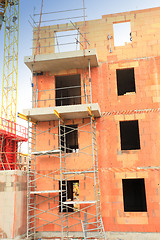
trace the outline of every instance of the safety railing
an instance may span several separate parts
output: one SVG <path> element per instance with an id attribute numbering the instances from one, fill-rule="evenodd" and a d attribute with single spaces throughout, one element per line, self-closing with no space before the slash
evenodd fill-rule
<path id="1" fill-rule="evenodd" d="M 33 106 L 34 108 L 39 107 L 45 107 L 64 106 L 69 105 L 86 104 L 91 103 L 90 89 L 89 87 L 91 86 L 87 85 L 82 86 L 71 86 L 63 87 L 52 89 L 37 90 L 33 91 Z"/>
<path id="2" fill-rule="evenodd" d="M 0 118 L 0 133 L 8 134 L 9 135 L 19 138 L 21 138 L 22 141 L 27 141 L 28 137 L 28 132 L 27 128 L 16 123 L 6 119 L 2 118 Z"/>

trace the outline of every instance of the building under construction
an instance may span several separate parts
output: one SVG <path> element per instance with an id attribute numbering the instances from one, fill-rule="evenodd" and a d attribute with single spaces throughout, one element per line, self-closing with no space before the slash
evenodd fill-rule
<path id="1" fill-rule="evenodd" d="M 160 8 L 143 10 L 102 16 L 102 19 L 89 21 L 71 22 L 65 24 L 49 25 L 44 27 L 34 28 L 33 43 L 33 56 L 25 57 L 25 63 L 33 73 L 33 108 L 24 110 L 25 115 L 38 123 L 29 126 L 29 130 L 32 134 L 29 147 L 31 158 L 29 169 L 28 189 L 28 236 L 50 237 L 59 236 L 60 230 L 63 237 L 105 238 L 105 232 L 148 232 L 145 236 L 149 239 L 149 232 L 158 232 L 160 211 L 159 206 L 159 165 L 158 161 L 159 149 L 159 104 L 160 100 L 159 93 L 160 80 L 159 71 L 160 58 L 159 25 Z M 75 35 L 75 51 L 61 52 L 61 39 L 73 32 Z M 119 39 L 118 29 L 121 29 L 121 39 Z M 123 34 L 123 28 L 128 30 L 127 34 Z M 145 238 L 140 235 L 140 239 Z"/>
<path id="2" fill-rule="evenodd" d="M 48 26 L 43 26 L 43 15 L 41 11 L 39 26 L 33 28 L 33 55 L 25 57 L 24 62 L 32 73 L 32 108 L 24 110 L 20 116 L 28 121 L 28 156 L 27 179 L 27 211 L 23 213 L 22 222 L 16 232 L 16 237 L 24 233 L 23 238 L 30 239 L 119 239 L 127 240 L 132 239 L 160 239 L 160 232 L 159 223 L 160 217 L 160 168 L 158 159 L 160 148 L 160 119 L 159 115 L 160 109 L 160 24 L 160 8 L 155 8 L 108 15 L 104 15 L 101 19 L 85 21 L 85 8 L 81 8 L 84 14 L 82 21 L 73 22 L 71 17 L 68 23 L 52 25 L 48 20 Z M 13 220 L 15 227 L 19 220 L 15 214 Z M 68 42 L 71 35 L 75 41 Z M 25 176 L 20 181 L 25 185 Z M 25 192 L 25 188 L 21 187 L 19 191 Z M 65 46 L 71 45 L 70 52 Z M 18 202 L 21 207 L 22 196 Z"/>

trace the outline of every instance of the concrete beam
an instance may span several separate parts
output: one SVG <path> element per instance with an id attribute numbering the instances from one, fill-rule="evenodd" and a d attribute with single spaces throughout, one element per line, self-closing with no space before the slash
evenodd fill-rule
<path id="1" fill-rule="evenodd" d="M 54 110 L 58 110 L 56 111 L 61 115 L 63 119 L 73 119 L 84 118 L 88 118 L 90 117 L 87 109 L 88 105 L 91 108 L 92 112 L 94 115 L 94 117 L 100 117 L 101 115 L 100 109 L 98 103 L 94 103 L 92 104 L 87 104 L 73 105 L 54 107 L 40 108 L 24 109 L 23 112 L 28 117 L 30 117 L 37 121 L 45 121 L 58 120 L 58 117 L 54 114 Z"/>
<path id="2" fill-rule="evenodd" d="M 46 54 L 36 55 L 35 59 L 34 61 L 34 56 L 28 56 L 24 57 L 24 61 L 27 66 L 31 71 L 32 69 L 32 64 L 33 66 L 33 71 L 36 72 L 49 72 L 53 73 L 58 72 L 62 70 L 75 69 L 80 69 L 88 67 L 88 60 L 90 59 L 91 68 L 92 67 L 97 67 L 98 63 L 97 54 L 95 49 L 88 49 L 84 50 L 80 50 L 67 52 L 58 53 Z"/>

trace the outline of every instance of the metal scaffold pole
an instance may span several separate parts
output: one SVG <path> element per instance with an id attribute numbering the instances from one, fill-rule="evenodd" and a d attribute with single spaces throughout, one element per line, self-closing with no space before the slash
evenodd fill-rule
<path id="1" fill-rule="evenodd" d="M 62 151 L 61 153 L 62 147 L 62 143 L 61 145 L 62 141 L 61 136 L 62 135 L 61 126 L 61 120 L 59 117 L 59 130 L 58 128 L 59 134 L 59 142 L 60 156 L 59 154 L 60 160 L 60 192 L 61 190 L 60 195 L 61 199 L 60 203 L 61 215 L 61 239 L 63 239 L 64 233 L 63 224 L 64 226 L 63 221 L 63 207 L 64 209 L 63 200 L 63 191 L 64 189 L 63 184 L 63 180 L 62 176 L 63 178 L 62 171 L 63 171 L 62 166 Z"/>

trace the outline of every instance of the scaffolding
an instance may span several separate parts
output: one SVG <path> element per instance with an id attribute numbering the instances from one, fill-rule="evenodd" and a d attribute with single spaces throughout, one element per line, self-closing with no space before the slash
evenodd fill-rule
<path id="1" fill-rule="evenodd" d="M 80 48 L 83 52 L 83 60 L 84 62 L 85 50 L 89 47 L 89 43 L 86 37 L 85 9 L 83 0 L 83 8 L 46 13 L 42 12 L 43 2 L 42 0 L 41 13 L 33 15 L 33 56 L 34 60 L 31 67 L 33 83 L 32 84 L 32 108 L 54 108 L 54 120 L 48 119 L 37 121 L 29 115 L 23 117 L 28 123 L 28 165 L 27 170 L 28 174 L 27 187 L 27 239 L 48 238 L 46 237 L 65 239 L 106 239 L 101 213 L 100 194 L 97 151 L 96 132 L 96 119 L 92 110 L 91 68 L 90 58 L 87 58 L 87 62 L 77 73 L 65 76 L 59 75 L 55 77 L 55 88 L 51 87 L 47 88 L 38 82 L 42 75 L 48 76 L 47 73 L 35 70 L 36 56 L 40 54 L 51 53 L 55 53 L 59 54 L 61 50 L 61 46 L 74 45 L 78 51 Z M 79 115 L 70 118 L 57 110 L 70 106 L 76 105 L 77 110 L 82 104 L 85 109 L 85 116 Z M 82 16 L 64 17 L 55 19 L 49 19 L 52 14 L 62 13 L 61 14 L 74 12 L 83 11 Z M 73 23 L 71 19 L 78 19 L 82 18 L 82 22 Z M 41 26 L 44 24 L 50 24 L 53 22 L 58 25 L 46 26 Z M 74 37 L 74 41 L 68 42 L 67 37 Z M 35 17 L 40 17 L 40 21 L 36 21 Z M 61 39 L 65 39 L 65 41 L 61 43 Z M 67 19 L 68 23 L 64 23 Z"/>
<path id="2" fill-rule="evenodd" d="M 57 53 L 82 49 L 87 49 L 90 44 L 89 43 L 86 37 L 87 33 L 85 27 L 85 22 L 86 16 L 85 11 L 86 9 L 83 0 L 83 7 L 74 9 L 70 9 L 58 11 L 44 12 L 42 11 L 43 7 L 43 1 L 42 1 L 40 14 L 34 12 L 33 17 L 31 15 L 31 21 L 29 21 L 33 29 L 33 47 L 32 47 L 34 59 L 36 55 L 56 52 Z M 80 26 L 84 28 L 83 34 L 80 30 Z M 73 23 L 75 19 L 80 22 Z"/>
<path id="3" fill-rule="evenodd" d="M 38 232 L 44 231 L 45 226 L 52 231 L 54 231 L 52 237 L 61 237 L 61 239 L 70 239 L 76 237 L 84 237 L 84 239 L 106 239 L 101 215 L 100 202 L 100 194 L 98 168 L 96 134 L 95 120 L 90 108 L 88 108 L 90 118 L 85 120 L 85 122 L 75 126 L 68 125 L 66 121 L 57 113 L 54 113 L 59 117 L 59 121 L 50 122 L 50 127 L 45 131 L 39 128 L 38 124 L 34 124 L 28 121 L 28 126 L 29 142 L 28 148 L 29 152 L 28 171 L 28 205 L 27 228 L 27 239 L 31 238 L 38 239 Z M 46 134 L 49 139 L 55 139 L 53 145 L 57 145 L 54 149 L 50 149 L 41 151 L 38 145 L 36 146 L 41 138 L 45 137 Z M 89 145 L 80 147 L 78 143 L 74 145 L 70 142 L 69 137 L 73 136 L 78 130 L 78 135 L 83 135 L 87 141 Z M 81 159 L 85 158 L 84 163 L 77 166 L 80 159 Z M 50 162 L 51 166 L 48 169 L 49 164 Z M 45 238 L 46 233 L 43 233 Z M 70 164 L 74 162 L 74 165 Z M 42 168 L 41 166 L 47 166 Z"/>

